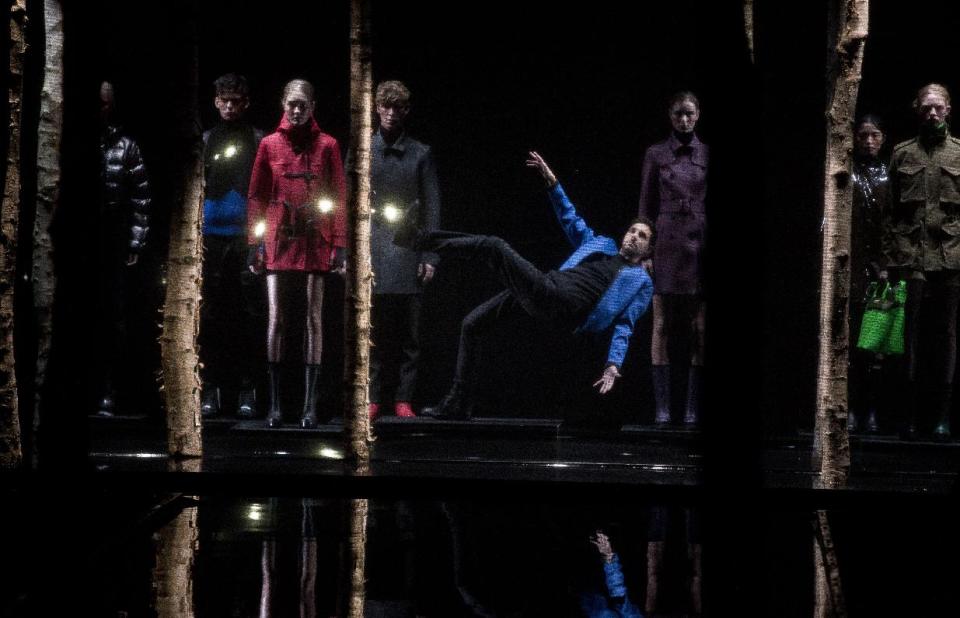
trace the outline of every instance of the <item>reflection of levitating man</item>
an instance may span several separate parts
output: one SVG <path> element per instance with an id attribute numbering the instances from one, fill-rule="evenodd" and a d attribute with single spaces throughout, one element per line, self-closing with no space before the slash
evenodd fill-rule
<path id="1" fill-rule="evenodd" d="M 619 247 L 614 239 L 597 235 L 577 213 L 551 170 L 537 152 L 531 152 L 527 165 L 540 171 L 547 184 L 555 213 L 574 251 L 560 269 L 544 273 L 519 255 L 501 238 L 442 231 L 427 233 L 418 231 L 411 225 L 400 227 L 394 242 L 423 251 L 435 251 L 443 257 L 454 256 L 484 264 L 497 275 L 506 289 L 472 311 L 463 321 L 455 376 L 452 388 L 438 407 L 424 413 L 444 418 L 470 418 L 474 404 L 478 350 L 487 333 L 505 316 L 518 316 L 532 320 L 533 324 L 553 332 L 582 333 L 612 332 L 606 367 L 595 385 L 603 395 L 612 389 L 625 356 L 636 320 L 646 311 L 652 295 L 653 284 L 641 262 L 650 255 L 653 233 L 652 224 L 646 219 L 636 218 L 628 228 Z"/>
<path id="2" fill-rule="evenodd" d="M 411 404 L 415 390 L 419 352 L 419 323 L 422 286 L 432 279 L 437 256 L 415 252 L 392 244 L 393 224 L 401 218 L 411 218 L 420 228 L 431 231 L 437 227 L 440 204 L 439 188 L 430 147 L 410 138 L 403 129 L 409 108 L 410 92 L 400 81 L 385 81 L 376 90 L 376 107 L 379 118 L 379 129 L 372 138 L 370 177 L 374 214 L 371 224 L 371 259 L 375 276 L 372 301 L 373 345 L 371 351 L 370 420 L 378 416 L 390 382 L 397 382 L 393 398 L 395 415 L 399 417 L 415 417 Z"/>
<path id="3" fill-rule="evenodd" d="M 590 618 L 643 618 L 643 614 L 637 606 L 630 601 L 618 557 L 614 551 L 607 535 L 602 530 L 597 530 L 595 536 L 589 540 L 597 549 L 603 561 L 603 566 L 606 589 L 606 594 L 602 596 L 597 594 L 581 594 L 581 609 L 584 615 Z"/>
<path id="4" fill-rule="evenodd" d="M 99 333 L 102 338 L 101 387 L 102 398 L 99 404 L 98 415 L 112 417 L 115 407 L 114 374 L 121 355 L 126 325 L 125 307 L 128 270 L 137 263 L 141 251 L 144 247 L 149 226 L 150 193 L 147 173 L 136 141 L 123 133 L 115 118 L 116 101 L 113 84 L 104 81 L 100 88 L 101 132 L 101 181 L 99 239 L 98 245 L 99 259 Z"/>
<path id="5" fill-rule="evenodd" d="M 203 386 L 201 411 L 204 416 L 215 416 L 220 412 L 222 387 L 230 383 L 233 376 L 239 377 L 237 416 L 250 418 L 256 415 L 255 392 L 253 388 L 253 363 L 258 361 L 253 352 L 258 349 L 262 331 L 256 327 L 252 305 L 253 299 L 264 294 L 261 279 L 248 272 L 246 235 L 247 197 L 252 166 L 263 134 L 243 118 L 249 103 L 249 87 L 244 76 L 230 73 L 219 77 L 214 83 L 215 94 L 214 103 L 221 121 L 204 134 L 205 187 L 203 229 L 204 248 L 200 340 Z"/>

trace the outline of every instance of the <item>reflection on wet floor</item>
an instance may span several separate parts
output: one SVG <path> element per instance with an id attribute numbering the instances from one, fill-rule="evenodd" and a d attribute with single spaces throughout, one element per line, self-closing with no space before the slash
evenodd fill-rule
<path id="1" fill-rule="evenodd" d="M 369 502 L 365 559 L 365 615 L 387 617 L 696 616 L 701 614 L 701 573 L 698 514 L 690 509 L 666 507 L 515 505 L 456 501 L 402 500 Z M 88 591 L 83 614 L 111 616 L 262 616 L 342 616 L 344 529 L 350 501 L 309 498 L 232 500 L 205 498 L 197 504 L 189 502 L 150 536 L 152 543 L 132 545 L 116 555 L 111 577 L 99 578 L 104 585 Z"/>
<path id="2" fill-rule="evenodd" d="M 678 504 L 630 505 L 628 498 L 604 502 L 487 500 L 415 499 L 369 501 L 359 580 L 364 583 L 365 616 L 443 618 L 479 616 L 513 617 L 622 616 L 669 617 L 719 615 L 810 616 L 813 612 L 813 512 L 804 508 L 764 510 L 733 501 L 721 508 Z M 319 497 L 183 497 L 132 501 L 130 495 L 100 495 L 75 512 L 25 504 L 17 520 L 4 518 L 6 547 L 20 568 L 2 580 L 0 615 L 13 617 L 62 615 L 121 616 L 275 617 L 344 615 L 346 530 L 352 501 Z M 960 593 L 955 585 L 960 569 L 952 559 L 960 549 L 955 509 L 922 510 L 901 502 L 898 508 L 832 510 L 829 520 L 849 615 L 954 616 Z M 62 505 L 83 503 L 76 495 Z"/>

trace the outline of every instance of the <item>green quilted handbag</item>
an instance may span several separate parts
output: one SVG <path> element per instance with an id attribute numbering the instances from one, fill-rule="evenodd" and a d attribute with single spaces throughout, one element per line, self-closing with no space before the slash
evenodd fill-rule
<path id="1" fill-rule="evenodd" d="M 861 325 L 860 335 L 857 344 L 858 348 L 885 355 L 898 355 L 904 353 L 904 331 L 906 292 L 906 282 L 901 280 L 894 287 L 887 283 L 870 282 L 865 295 L 866 306 Z"/>

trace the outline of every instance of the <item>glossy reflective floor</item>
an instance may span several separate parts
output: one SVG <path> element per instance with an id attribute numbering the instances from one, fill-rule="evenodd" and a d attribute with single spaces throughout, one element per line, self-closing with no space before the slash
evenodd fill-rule
<path id="1" fill-rule="evenodd" d="M 365 575 L 367 616 L 456 618 L 461 616 L 552 617 L 609 615 L 658 617 L 750 615 L 789 617 L 813 614 L 812 513 L 802 510 L 755 510 L 731 502 L 724 510 L 687 507 L 682 504 L 635 506 L 627 500 L 586 504 L 560 500 L 540 503 L 490 498 L 479 500 L 371 500 L 368 504 Z M 351 502 L 324 498 L 238 498 L 95 494 L 60 511 L 33 503 L 4 511 L 5 545 L 18 567 L 6 574 L 0 598 L 0 616 L 84 615 L 117 617 L 152 616 L 173 604 L 178 616 L 335 616 L 345 518 Z M 953 558 L 960 546 L 954 510 L 891 509 L 834 511 L 830 515 L 849 616 L 956 616 L 960 570 Z M 622 576 L 612 588 L 596 532 L 605 534 Z M 745 523 L 735 535 L 716 516 L 738 510 Z M 601 614 L 601 609 L 618 609 L 619 614 Z"/>
<path id="2" fill-rule="evenodd" d="M 372 475 L 386 477 L 497 479 L 524 481 L 560 481 L 578 483 L 619 483 L 668 486 L 697 486 L 711 460 L 704 454 L 710 448 L 723 452 L 722 445 L 711 443 L 709 434 L 683 428 L 628 425 L 603 430 L 570 427 L 554 419 L 479 418 L 469 422 L 444 422 L 427 419 L 394 419 L 387 416 L 376 424 L 377 439 L 372 446 Z M 291 427 L 270 431 L 259 421 L 215 420 L 204 422 L 205 455 L 200 470 L 215 473 L 283 473 L 343 475 L 341 426 L 337 421 L 309 431 Z M 911 492 L 948 494 L 956 488 L 960 466 L 960 442 L 903 441 L 892 435 L 854 435 L 851 439 L 851 473 L 849 487 L 853 490 Z M 90 461 L 102 471 L 166 471 L 163 427 L 138 418 L 90 419 Z M 803 433 L 764 440 L 757 454 L 765 488 L 803 488 L 813 487 L 812 434 Z"/>

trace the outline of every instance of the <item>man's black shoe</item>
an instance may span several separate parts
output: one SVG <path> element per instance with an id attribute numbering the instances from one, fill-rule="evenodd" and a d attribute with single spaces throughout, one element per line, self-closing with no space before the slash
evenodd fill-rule
<path id="1" fill-rule="evenodd" d="M 460 388 L 453 387 L 444 398 L 437 406 L 424 408 L 420 415 L 439 420 L 471 420 L 476 403 L 468 401 Z"/>

